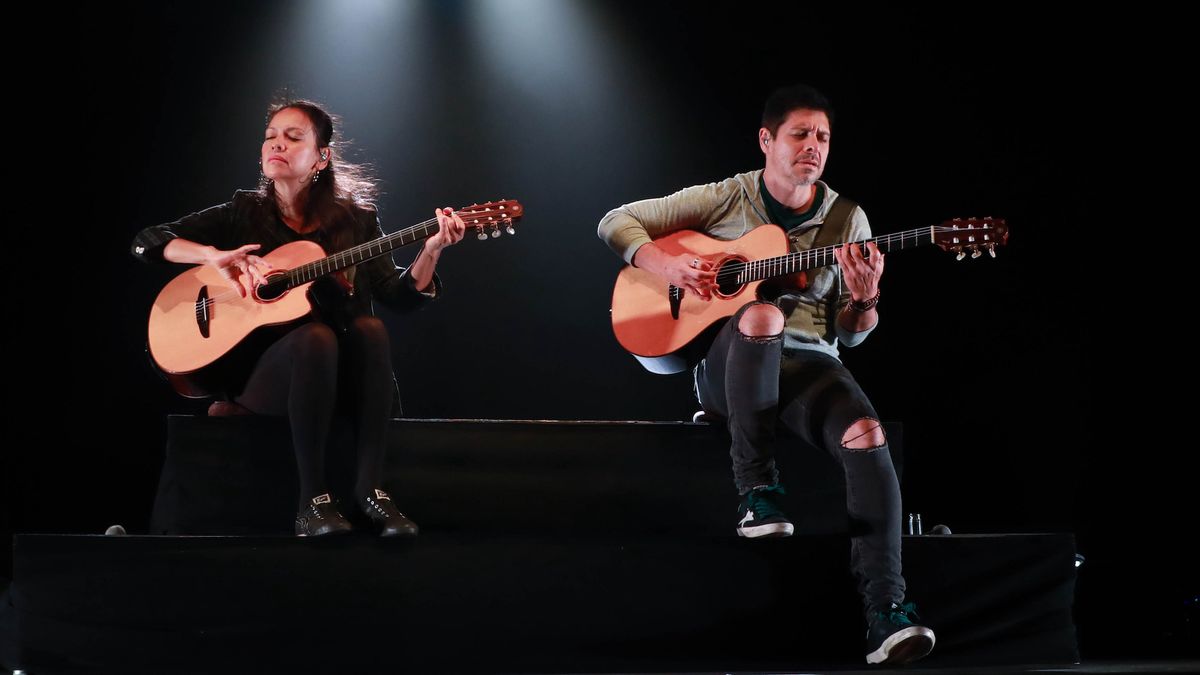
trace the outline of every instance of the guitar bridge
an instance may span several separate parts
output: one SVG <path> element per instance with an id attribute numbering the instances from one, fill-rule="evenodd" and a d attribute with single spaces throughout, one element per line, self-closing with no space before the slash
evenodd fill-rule
<path id="1" fill-rule="evenodd" d="M 668 296 L 672 318 L 675 320 L 679 320 L 679 311 L 683 295 L 683 289 L 669 284 Z"/>
<path id="2" fill-rule="evenodd" d="M 195 312 L 198 329 L 202 337 L 206 338 L 210 337 L 210 319 L 211 321 L 210 309 L 212 305 L 209 301 L 207 284 L 200 287 L 195 306 Z"/>

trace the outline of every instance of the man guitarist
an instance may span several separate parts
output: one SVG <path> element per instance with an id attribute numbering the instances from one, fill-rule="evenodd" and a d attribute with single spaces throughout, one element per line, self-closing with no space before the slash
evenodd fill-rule
<path id="1" fill-rule="evenodd" d="M 901 504 L 899 486 L 884 433 L 873 406 L 838 357 L 838 345 L 859 345 L 878 323 L 879 280 L 884 268 L 884 255 L 871 243 L 865 256 L 858 245 L 836 249 L 837 265 L 818 268 L 768 299 L 751 299 L 721 328 L 695 372 L 696 394 L 706 412 L 725 419 L 732 438 L 731 452 L 735 485 L 742 497 L 738 535 L 748 537 L 782 537 L 791 535 L 794 528 L 777 504 L 783 491 L 772 453 L 777 421 L 813 445 L 831 452 L 843 468 L 847 485 L 847 508 L 856 530 L 852 540 L 851 563 L 863 597 L 869 626 L 867 656 L 869 663 L 906 663 L 925 656 L 934 647 L 934 633 L 916 623 L 912 604 L 903 604 L 905 587 L 900 560 Z M 597 234 L 628 263 L 659 276 L 664 282 L 708 301 L 719 290 L 716 263 L 699 255 L 669 252 L 653 241 L 674 231 L 692 228 L 724 241 L 739 238 L 754 228 L 773 223 L 785 229 L 791 248 L 798 251 L 870 238 L 870 230 L 864 210 L 819 180 L 829 155 L 833 111 L 826 97 L 810 86 L 799 84 L 775 90 L 766 103 L 757 140 L 765 157 L 765 169 L 740 174 L 717 183 L 686 188 L 667 197 L 634 202 L 610 211 L 600 222 Z"/>

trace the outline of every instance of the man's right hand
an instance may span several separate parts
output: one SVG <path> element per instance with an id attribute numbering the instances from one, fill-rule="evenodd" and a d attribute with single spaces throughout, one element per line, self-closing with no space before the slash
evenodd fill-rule
<path id="1" fill-rule="evenodd" d="M 635 266 L 653 273 L 662 278 L 670 284 L 691 292 L 704 300 L 711 300 L 716 275 L 715 264 L 700 256 L 688 254 L 673 255 L 664 251 L 653 243 L 649 243 L 640 247 L 635 254 L 633 260 Z"/>

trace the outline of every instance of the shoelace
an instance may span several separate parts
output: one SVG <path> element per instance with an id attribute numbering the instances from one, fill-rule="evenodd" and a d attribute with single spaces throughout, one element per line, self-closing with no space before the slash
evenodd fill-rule
<path id="1" fill-rule="evenodd" d="M 390 517 L 388 510 L 384 507 L 383 500 L 378 500 L 371 496 L 367 496 L 365 499 L 370 509 L 384 517 Z M 394 507 L 394 506 L 389 498 L 386 503 Z M 398 510 L 396 510 L 398 515 Z"/>
<path id="2" fill-rule="evenodd" d="M 782 495 L 786 493 L 782 485 L 775 485 L 755 489 L 748 493 L 747 498 L 749 508 L 754 512 L 756 518 L 760 520 L 774 516 L 782 515 L 782 511 L 775 505 L 775 494 Z"/>
<path id="3" fill-rule="evenodd" d="M 323 520 L 332 515 L 325 510 L 335 511 L 336 508 L 331 498 L 330 501 L 318 503 L 310 501 L 306 512 L 310 517 L 314 517 L 318 519 Z M 317 499 L 324 497 L 329 497 L 328 493 L 317 496 Z"/>
<path id="4" fill-rule="evenodd" d="M 919 616 L 916 611 L 915 603 L 911 602 L 893 606 L 890 612 L 886 614 L 887 619 L 896 625 L 911 626 L 914 624 L 910 616 L 919 620 Z M 885 615 L 885 612 L 880 612 L 881 617 Z"/>

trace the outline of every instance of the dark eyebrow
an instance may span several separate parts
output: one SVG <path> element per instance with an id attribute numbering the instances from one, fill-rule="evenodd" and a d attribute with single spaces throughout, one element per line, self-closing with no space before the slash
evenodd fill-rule
<path id="1" fill-rule="evenodd" d="M 830 133 L 829 131 L 822 128 L 818 126 L 799 126 L 801 127 L 796 127 L 792 130 L 795 131 L 812 132 L 819 133 Z"/>

